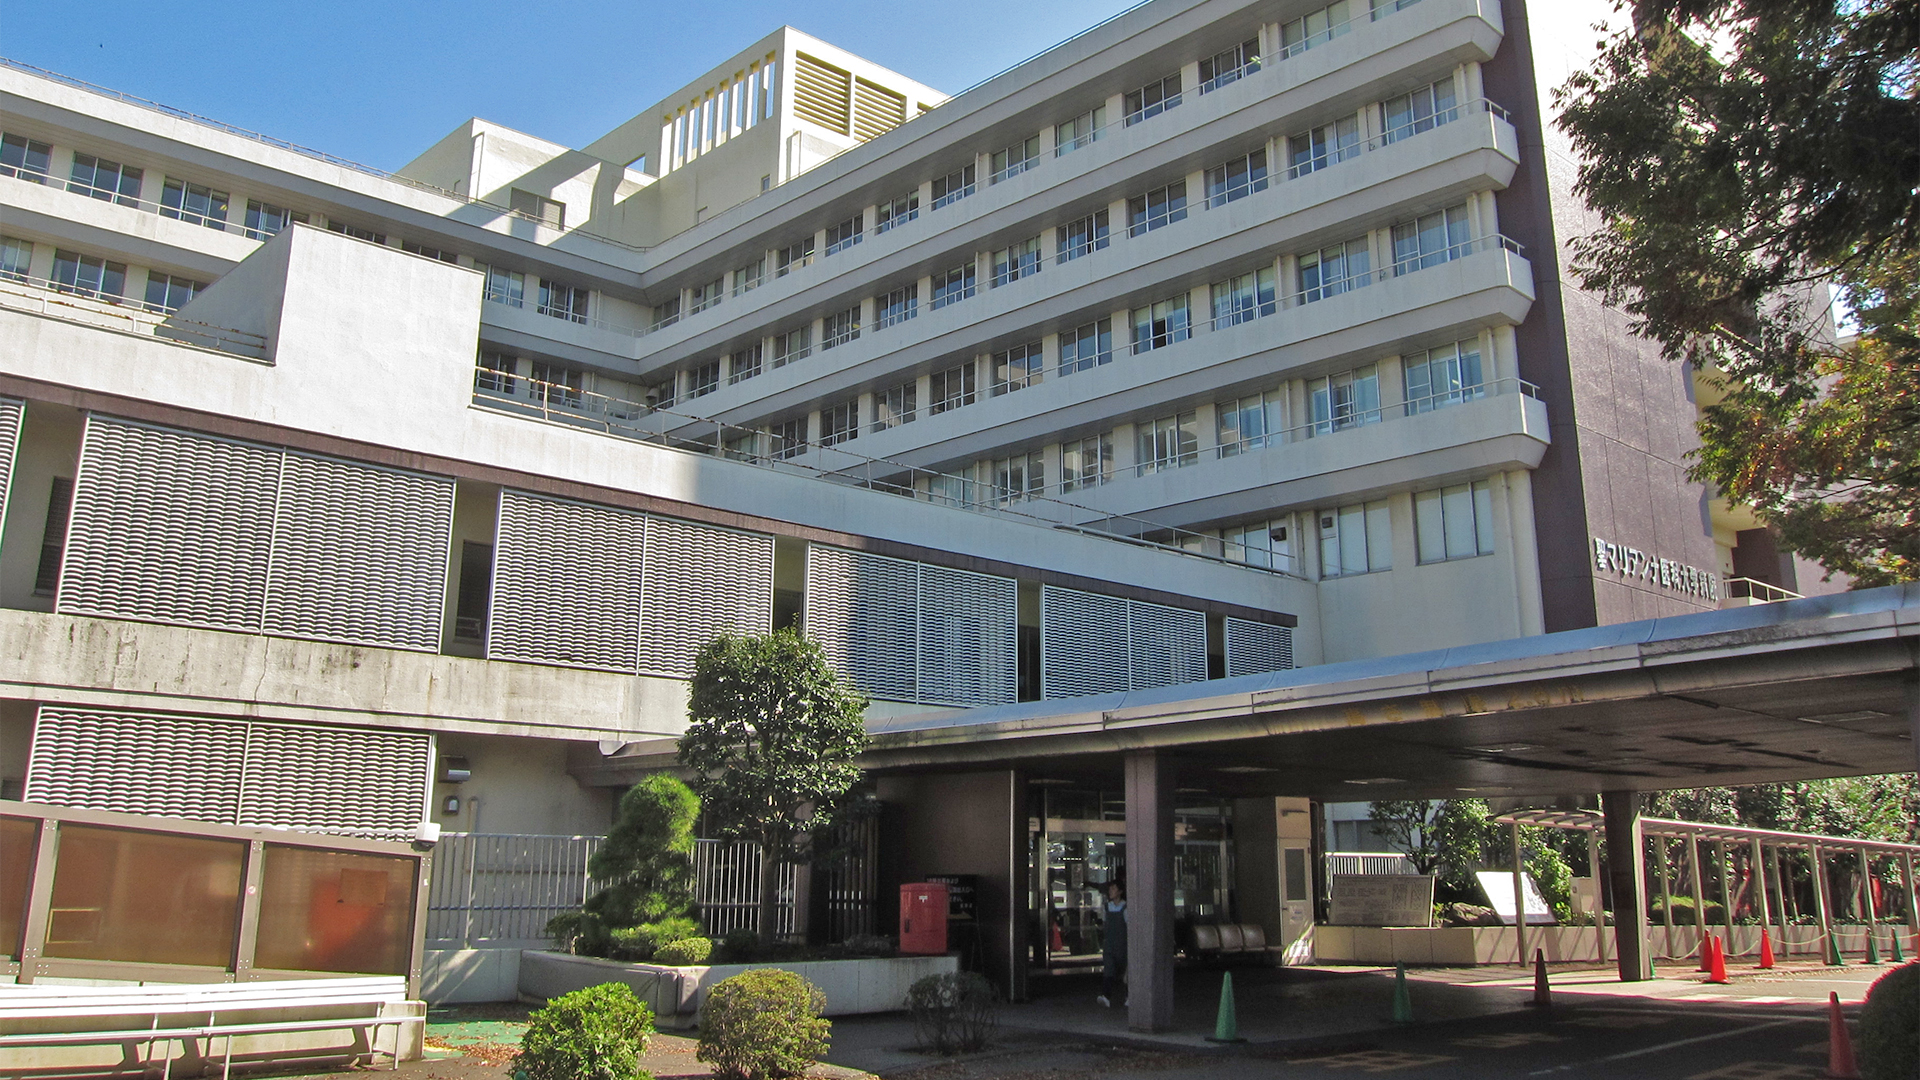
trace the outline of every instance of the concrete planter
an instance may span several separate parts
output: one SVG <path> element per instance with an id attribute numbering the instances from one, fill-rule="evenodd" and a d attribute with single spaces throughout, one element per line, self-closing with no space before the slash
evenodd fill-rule
<path id="1" fill-rule="evenodd" d="M 660 1028 L 685 1028 L 695 1026 L 708 989 L 724 979 L 758 967 L 793 971 L 824 991 L 827 1001 L 825 1016 L 838 1016 L 889 1012 L 904 1009 L 907 992 L 913 982 L 927 975 L 957 972 L 957 956 L 905 957 L 804 962 L 673 967 L 598 959 L 532 949 L 521 953 L 517 986 L 521 999 L 539 1002 L 585 987 L 616 981 L 629 985 L 653 1010 Z"/>
<path id="2" fill-rule="evenodd" d="M 1399 962 L 1422 965 L 1514 964 L 1518 962 L 1514 927 L 1414 928 L 1317 926 L 1314 938 L 1314 962 L 1332 964 L 1389 964 Z M 1543 949 L 1549 961 L 1595 961 L 1615 958 L 1614 926 L 1604 927 L 1604 956 L 1594 926 L 1528 926 L 1527 931 L 1528 960 L 1535 949 Z M 1658 964 L 1697 960 L 1695 927 L 1677 924 L 1670 930 L 1657 924 L 1649 927 L 1648 939 Z M 1817 926 L 1793 925 L 1782 938 L 1777 927 L 1772 928 L 1776 956 L 1806 959 L 1823 955 Z M 1730 934 L 1725 926 L 1708 925 L 1705 931 L 1723 941 L 1731 958 L 1754 958 L 1759 952 L 1760 926 L 1736 925 Z M 1865 927 L 1838 924 L 1833 931 L 1843 953 L 1864 953 Z M 1888 948 L 1884 929 L 1879 942 L 1883 952 Z"/>

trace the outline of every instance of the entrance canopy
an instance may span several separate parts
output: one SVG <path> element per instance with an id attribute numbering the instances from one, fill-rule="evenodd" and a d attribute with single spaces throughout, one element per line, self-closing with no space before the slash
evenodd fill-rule
<path id="1" fill-rule="evenodd" d="M 1906 585 L 1121 694 L 904 716 L 874 723 L 867 768 L 883 772 L 1015 767 L 1035 776 L 1119 776 L 1125 753 L 1152 749 L 1177 766 L 1180 781 L 1224 795 L 1294 795 L 1329 801 L 1547 795 L 1720 786 L 1903 771 L 1916 767 L 1914 728 L 1920 724 L 1920 586 Z"/>

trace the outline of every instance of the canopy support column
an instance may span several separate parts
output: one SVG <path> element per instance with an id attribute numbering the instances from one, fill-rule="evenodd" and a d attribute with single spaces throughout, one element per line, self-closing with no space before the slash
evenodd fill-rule
<path id="1" fill-rule="evenodd" d="M 1646 884 L 1639 793 L 1617 791 L 1602 793 L 1609 882 L 1614 900 L 1616 951 L 1620 979 L 1627 982 L 1642 981 L 1652 977 L 1647 945 Z M 1602 960 L 1605 956 L 1604 921 L 1596 909 Z M 1598 854 L 1589 832 L 1590 855 L 1597 868 Z"/>

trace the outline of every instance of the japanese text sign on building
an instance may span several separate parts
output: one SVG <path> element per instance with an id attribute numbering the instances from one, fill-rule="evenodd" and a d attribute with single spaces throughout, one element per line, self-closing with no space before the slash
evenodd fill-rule
<path id="1" fill-rule="evenodd" d="M 1616 574 L 1628 580 L 1639 580 L 1658 587 L 1713 601 L 1719 601 L 1721 580 L 1719 575 L 1622 545 L 1609 542 L 1599 537 L 1593 537 L 1594 568 L 1596 572 Z"/>

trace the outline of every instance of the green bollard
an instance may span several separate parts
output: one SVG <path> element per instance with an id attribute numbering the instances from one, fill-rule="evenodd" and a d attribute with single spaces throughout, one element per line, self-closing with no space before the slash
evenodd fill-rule
<path id="1" fill-rule="evenodd" d="M 1224 972 L 1214 1034 L 1208 1037 L 1207 1041 L 1217 1043 L 1239 1043 L 1246 1041 L 1237 1034 L 1237 1015 L 1230 971 Z"/>
<path id="2" fill-rule="evenodd" d="M 1412 1007 L 1405 974 L 1404 963 L 1397 963 L 1394 988 L 1392 1020 L 1396 1023 L 1414 1023 Z"/>
<path id="3" fill-rule="evenodd" d="M 1891 955 L 1890 959 L 1893 964 L 1899 965 L 1905 963 L 1901 943 L 1901 932 L 1896 928 L 1890 935 Z"/>
<path id="4" fill-rule="evenodd" d="M 1827 954 L 1826 961 L 1829 966 L 1842 966 L 1844 961 L 1839 948 L 1836 934 L 1830 930 L 1827 936 Z"/>
<path id="5" fill-rule="evenodd" d="M 1863 964 L 1870 965 L 1877 965 L 1881 963 L 1877 942 L 1877 929 L 1873 924 L 1869 923 L 1866 928 L 1866 949 Z"/>

